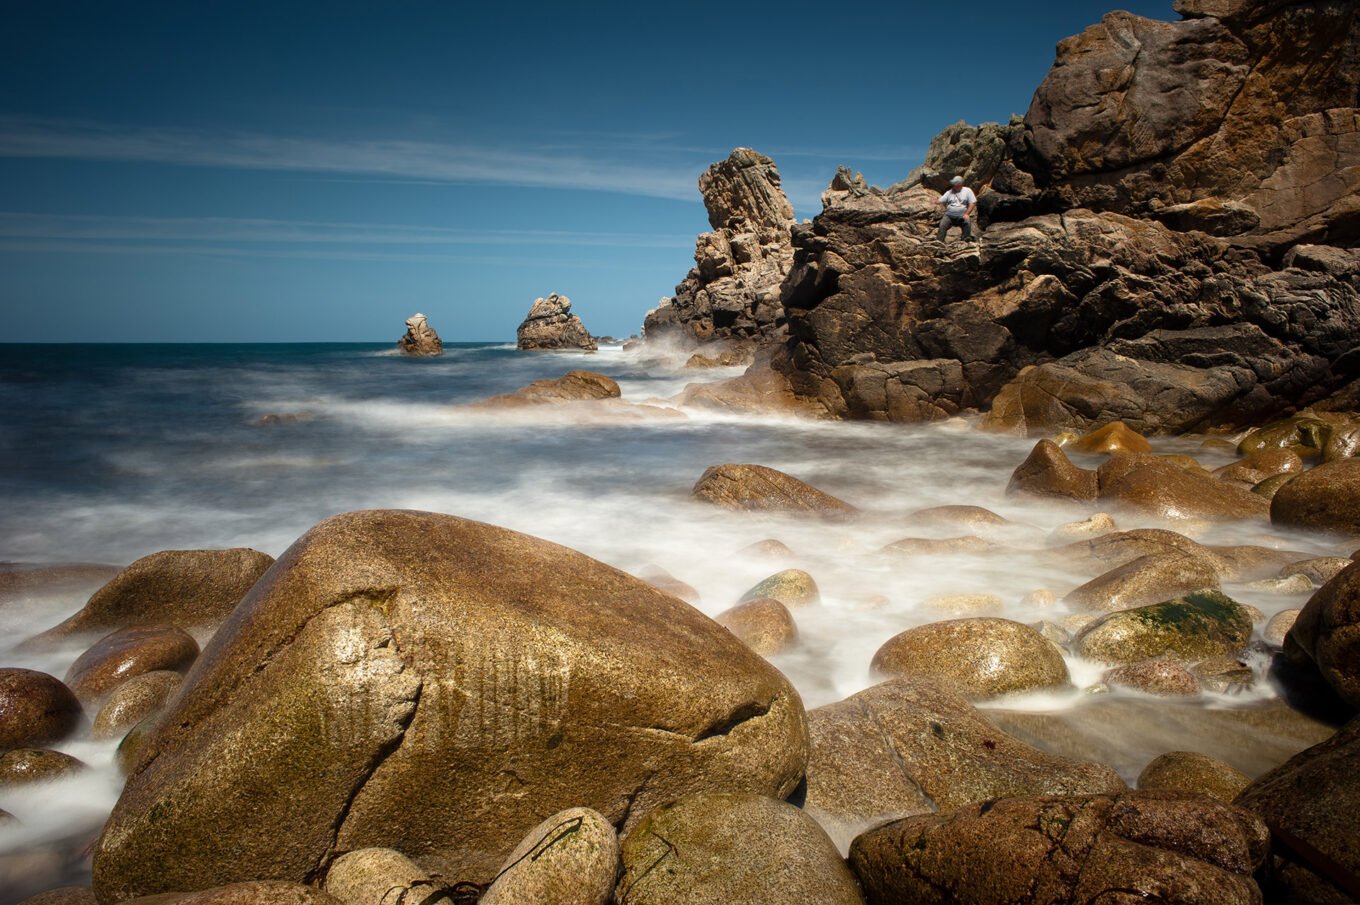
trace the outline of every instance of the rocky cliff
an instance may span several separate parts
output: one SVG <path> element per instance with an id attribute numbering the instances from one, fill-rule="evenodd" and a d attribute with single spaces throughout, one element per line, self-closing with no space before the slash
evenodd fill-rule
<path id="1" fill-rule="evenodd" d="M 598 346 L 579 316 L 571 312 L 571 300 L 554 292 L 547 297 L 536 299 L 525 319 L 517 329 L 517 345 L 520 350 L 559 350 L 574 349 L 595 352 Z"/>
<path id="2" fill-rule="evenodd" d="M 794 223 L 793 209 L 780 186 L 780 176 L 772 160 L 748 148 L 738 148 L 726 159 L 714 164 L 700 177 L 699 185 L 712 229 L 696 238 L 695 265 L 676 289 L 675 296 L 648 313 L 643 330 L 649 339 L 668 338 L 690 343 L 718 340 L 755 341 L 782 335 L 784 320 L 779 289 L 790 267 L 793 253 L 789 232 Z"/>
<path id="3" fill-rule="evenodd" d="M 812 224 L 793 228 L 794 264 L 781 290 L 790 339 L 773 361 L 798 393 L 838 417 L 926 421 L 968 410 L 986 411 L 997 427 L 1035 432 L 1120 418 L 1144 431 L 1174 432 L 1247 423 L 1325 400 L 1360 375 L 1360 135 L 1360 26 L 1356 3 L 1264 0 L 1180 0 L 1181 22 L 1158 22 L 1119 12 L 1059 46 L 1056 62 L 1024 117 L 1005 125 L 953 126 L 934 141 L 924 166 L 891 189 L 876 189 L 842 170 L 824 196 L 825 210 Z M 979 192 L 985 234 L 979 247 L 937 243 L 932 234 L 938 179 L 964 172 Z"/>

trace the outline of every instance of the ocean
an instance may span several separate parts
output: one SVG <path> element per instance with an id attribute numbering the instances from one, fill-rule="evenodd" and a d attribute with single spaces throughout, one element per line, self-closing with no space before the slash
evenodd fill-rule
<path id="1" fill-rule="evenodd" d="M 657 565 L 698 590 L 701 610 L 715 616 L 765 575 L 789 565 L 809 570 L 822 588 L 822 604 L 796 611 L 801 642 L 772 661 L 793 680 L 810 709 L 872 685 L 869 661 L 883 641 L 912 626 L 949 617 L 926 605 L 937 595 L 984 593 L 1001 596 L 1004 616 L 1024 622 L 1061 619 L 1065 607 L 1021 602 L 1041 587 L 1062 594 L 1093 576 L 1068 564 L 1021 553 L 899 559 L 879 552 L 905 536 L 949 536 L 965 532 L 909 526 L 910 512 L 943 503 L 985 506 L 1015 521 L 995 538 L 1017 549 L 1043 548 L 1050 530 L 1087 513 L 1005 495 L 1007 479 L 1035 441 L 981 432 L 963 419 L 932 425 L 821 422 L 690 409 L 672 417 L 604 418 L 554 406 L 505 413 L 459 407 L 579 367 L 616 378 L 627 401 L 666 403 L 690 382 L 735 376 L 741 370 L 693 371 L 672 360 L 610 346 L 597 353 L 521 353 L 504 344 L 451 344 L 438 360 L 403 359 L 387 344 L 97 345 L 0 345 L 0 561 L 125 563 L 164 548 L 250 546 L 276 556 L 313 524 L 335 512 L 374 507 L 416 508 L 490 522 L 564 544 L 632 573 Z M 1262 677 L 1252 690 L 1173 704 L 1130 692 L 1092 695 L 1102 668 L 1068 656 L 1075 687 L 987 705 L 994 710 L 1057 714 L 1071 727 L 1114 743 L 1120 772 L 1131 782 L 1144 762 L 1174 746 L 1267 766 L 1296 741 L 1287 733 L 1234 736 L 1207 715 L 1267 703 L 1276 694 L 1264 677 L 1264 656 L 1251 663 Z M 60 746 L 95 769 L 50 786 L 0 790 L 0 805 L 23 822 L 0 830 L 0 888 L 17 876 L 35 889 L 85 877 L 82 854 L 119 793 L 112 744 L 76 740 Z M 754 462 L 789 472 L 866 510 L 866 518 L 845 524 L 729 513 L 695 503 L 688 492 L 707 467 L 726 462 Z M 37 668 L 61 677 L 84 645 L 35 652 L 16 645 L 79 609 L 88 591 L 2 601 L 4 665 Z M 1207 543 L 1257 543 L 1327 555 L 1340 552 L 1313 538 L 1281 536 L 1262 525 L 1190 526 Z M 1241 586 L 1228 592 L 1268 614 L 1304 601 Z M 795 557 L 784 564 L 737 554 L 742 548 L 769 537 L 787 543 Z M 1209 467 L 1229 461 L 1186 440 L 1167 440 L 1160 449 L 1194 452 Z M 1131 716 L 1109 717 L 1111 700 L 1128 701 Z M 1120 517 L 1120 528 L 1146 524 Z"/>

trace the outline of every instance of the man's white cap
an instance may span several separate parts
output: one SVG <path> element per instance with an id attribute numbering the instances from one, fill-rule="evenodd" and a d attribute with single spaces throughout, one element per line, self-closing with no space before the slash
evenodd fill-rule
<path id="1" fill-rule="evenodd" d="M 951 181 L 951 184 L 956 185 L 964 184 L 964 180 L 962 176 L 954 176 Z"/>

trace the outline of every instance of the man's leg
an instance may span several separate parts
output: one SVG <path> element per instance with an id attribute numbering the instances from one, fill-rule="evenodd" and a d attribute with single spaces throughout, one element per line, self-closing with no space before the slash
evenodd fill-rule
<path id="1" fill-rule="evenodd" d="M 972 239 L 972 233 L 971 222 L 969 218 L 965 217 L 960 222 L 962 233 L 962 237 L 964 241 L 968 241 Z"/>
<path id="2" fill-rule="evenodd" d="M 942 215 L 939 225 L 937 236 L 938 240 L 942 242 L 946 240 L 947 235 L 949 228 L 954 224 L 952 219 L 947 213 Z"/>

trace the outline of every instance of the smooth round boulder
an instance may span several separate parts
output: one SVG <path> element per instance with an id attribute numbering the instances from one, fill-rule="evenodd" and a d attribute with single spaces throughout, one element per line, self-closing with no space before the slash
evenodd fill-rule
<path id="1" fill-rule="evenodd" d="M 1348 535 L 1360 535 L 1360 460 L 1347 459 L 1322 464 L 1297 476 L 1279 489 L 1270 502 L 1271 522 L 1278 527 Z"/>
<path id="2" fill-rule="evenodd" d="M 1248 484 L 1254 486 L 1272 477 L 1295 474 L 1303 470 L 1303 461 L 1297 453 L 1289 449 L 1271 449 L 1258 452 L 1215 470 L 1212 474 L 1221 480 Z"/>
<path id="3" fill-rule="evenodd" d="M 1333 425 L 1324 420 L 1308 414 L 1290 417 L 1253 430 L 1238 443 L 1237 451 L 1244 457 L 1268 450 L 1291 449 L 1301 455 L 1316 455 L 1325 448 L 1333 430 Z"/>
<path id="4" fill-rule="evenodd" d="M 1281 569 L 1280 576 L 1286 578 L 1297 575 L 1301 575 L 1307 578 L 1313 585 L 1322 586 L 1335 577 L 1352 563 L 1351 558 L 1341 557 L 1316 557 L 1291 563 Z"/>
<path id="5" fill-rule="evenodd" d="M 1216 522 L 1267 518 L 1272 502 L 1246 488 L 1233 485 L 1164 461 L 1159 460 L 1143 462 L 1120 476 L 1108 481 L 1101 475 L 1100 498 L 1103 503 L 1142 515 L 1177 521 L 1200 520 Z"/>
<path id="6" fill-rule="evenodd" d="M 983 617 L 936 622 L 902 632 L 885 642 L 872 658 L 871 669 L 876 675 L 886 677 L 925 678 L 945 681 L 969 699 L 984 699 L 1015 692 L 1067 686 L 1071 679 L 1059 649 L 1029 626 L 1007 619 Z"/>
<path id="7" fill-rule="evenodd" d="M 171 704 L 133 745 L 127 784 L 94 848 L 93 887 L 102 900 L 222 885 L 266 869 L 275 877 L 302 881 L 323 872 L 334 853 L 373 847 L 394 848 L 449 883 L 487 884 L 531 828 L 565 806 L 588 806 L 628 829 L 655 807 L 696 790 L 744 791 L 782 798 L 794 790 L 806 766 L 806 723 L 800 699 L 785 677 L 701 612 L 631 576 L 566 548 L 501 528 L 435 513 L 380 510 L 349 513 L 323 521 L 292 545 L 214 636 Z"/>
<path id="8" fill-rule="evenodd" d="M 1262 630 L 1262 636 L 1265 641 L 1275 647 L 1282 647 L 1285 642 L 1285 638 L 1297 619 L 1302 610 L 1298 608 L 1290 608 L 1278 612 L 1270 619 Z"/>
<path id="9" fill-rule="evenodd" d="M 1181 662 L 1194 661 L 1215 655 L 1236 653 L 1244 647 L 1252 634 L 1252 621 L 1243 608 L 1229 597 L 1217 591 L 1202 591 L 1153 605 L 1111 613 L 1085 626 L 1076 637 L 1074 645 L 1078 654 L 1094 661 L 1118 664 L 1163 657 Z"/>
<path id="10" fill-rule="evenodd" d="M 611 901 L 620 865 L 620 846 L 614 826 L 597 812 L 586 808 L 572 808 L 548 818 L 532 830 L 510 855 L 493 883 L 478 901 L 478 905 L 605 905 Z"/>
<path id="11" fill-rule="evenodd" d="M 1295 596 L 1303 594 L 1310 594 L 1315 588 L 1315 584 L 1304 574 L 1294 574 L 1287 577 L 1262 579 L 1248 583 L 1246 587 L 1254 592 L 1285 596 Z"/>
<path id="12" fill-rule="evenodd" d="M 749 545 L 738 551 L 738 555 L 750 558 L 779 559 L 793 559 L 797 556 L 792 549 L 785 543 L 775 538 L 768 538 Z"/>
<path id="13" fill-rule="evenodd" d="M 164 707 L 182 684 L 183 678 L 181 674 L 173 671 L 151 671 L 135 677 L 118 686 L 97 713 L 92 728 L 92 737 L 96 739 L 110 739 L 118 737 L 146 718 Z"/>
<path id="14" fill-rule="evenodd" d="M 1341 698 L 1353 706 L 1360 707 L 1360 562 L 1347 567 L 1314 594 L 1304 606 L 1289 629 L 1287 637 L 1308 657 L 1312 659 L 1323 676 Z"/>
<path id="15" fill-rule="evenodd" d="M 1146 660 L 1113 668 L 1102 673 L 1102 681 L 1111 686 L 1127 688 L 1162 697 L 1194 697 L 1200 694 L 1200 685 L 1194 674 L 1183 666 L 1161 660 Z"/>
<path id="16" fill-rule="evenodd" d="M 1235 694 L 1248 690 L 1256 684 L 1256 673 L 1240 657 L 1225 655 L 1215 655 L 1194 663 L 1189 669 L 1203 691 L 1224 694 Z"/>
<path id="17" fill-rule="evenodd" d="M 1098 512 L 1083 520 L 1064 523 L 1053 530 L 1049 535 L 1048 543 L 1054 546 L 1067 544 L 1101 536 L 1118 530 L 1115 520 L 1109 513 Z"/>
<path id="18" fill-rule="evenodd" d="M 635 905 L 734 905 L 783 905 L 793 902 L 815 902 L 821 905 L 863 905 L 858 886 L 832 841 L 816 821 L 797 808 L 782 801 L 743 793 L 704 793 L 687 796 L 652 812 L 624 840 L 622 846 L 623 871 L 617 886 L 617 901 Z"/>
<path id="19" fill-rule="evenodd" d="M 367 848 L 345 853 L 335 860 L 326 872 L 324 891 L 346 905 L 383 905 L 406 902 L 428 905 L 453 905 L 453 899 L 419 866 L 399 852 L 384 848 Z"/>
<path id="20" fill-rule="evenodd" d="M 35 748 L 20 748 L 0 753 L 0 787 L 5 787 L 49 782 L 68 777 L 87 769 L 87 765 L 73 756 L 55 750 Z"/>
<path id="21" fill-rule="evenodd" d="M 1088 502 L 1097 497 L 1097 478 L 1095 472 L 1074 465 L 1057 444 L 1045 439 L 1038 442 L 1029 455 L 1013 472 L 1006 490 L 1007 495 L 1024 495 L 1053 499 Z"/>
<path id="22" fill-rule="evenodd" d="M 1117 420 L 1096 428 L 1081 436 L 1069 444 L 1071 449 L 1090 454 L 1150 453 L 1153 449 L 1147 439 L 1124 423 Z"/>
<path id="23" fill-rule="evenodd" d="M 158 894 L 126 900 L 122 905 L 344 905 L 340 901 L 325 892 L 300 883 L 275 880 L 255 880 L 230 884 L 195 892 L 178 892 Z"/>
<path id="24" fill-rule="evenodd" d="M 117 630 L 105 637 L 77 658 L 68 671 L 64 681 L 80 701 L 88 705 L 100 702 L 127 680 L 152 671 L 186 672 L 198 655 L 199 646 L 192 636 L 183 630 L 171 625 L 137 625 Z"/>
<path id="25" fill-rule="evenodd" d="M 1136 786 L 1140 790 L 1155 790 L 1176 791 L 1199 794 L 1231 804 L 1251 782 L 1250 777 L 1228 764 L 1200 753 L 1187 751 L 1174 751 L 1159 756 L 1149 763 L 1139 775 Z"/>
<path id="26" fill-rule="evenodd" d="M 1252 492 L 1269 500 L 1273 499 L 1280 489 L 1296 477 L 1295 473 L 1276 475 L 1265 479 L 1252 487 Z"/>
<path id="27" fill-rule="evenodd" d="M 753 651 L 762 656 L 770 656 L 785 650 L 798 640 L 797 626 L 787 607 L 778 600 L 766 597 L 744 602 L 716 616 L 715 621 L 730 631 Z"/>
<path id="28" fill-rule="evenodd" d="M 1205 556 L 1173 553 L 1147 555 L 1121 565 L 1076 588 L 1064 597 L 1064 602 L 1073 607 L 1088 612 L 1109 612 L 1141 606 L 1174 598 L 1194 591 L 1219 588 L 1220 583 L 1218 569 L 1214 561 Z"/>
<path id="29" fill-rule="evenodd" d="M 83 719 L 83 709 L 79 701 L 66 685 L 54 677 L 42 672 L 18 668 L 0 668 L 0 750 L 27 747 L 41 747 L 64 740 L 79 727 Z"/>
<path id="30" fill-rule="evenodd" d="M 972 505 L 943 505 L 914 511 L 904 519 L 907 525 L 944 529 L 956 529 L 973 531 L 1002 528 L 1014 525 L 1011 521 L 986 508 Z"/>
<path id="31" fill-rule="evenodd" d="M 907 817 L 872 830 L 855 839 L 848 859 L 863 888 L 867 905 L 1008 905 L 1012 903 L 1127 903 L 1153 901 L 1191 905 L 1259 905 L 1262 897 L 1251 875 L 1267 854 L 1270 834 L 1260 819 L 1245 810 L 1199 796 L 1173 792 L 1153 791 L 1074 797 L 1025 796 L 966 806 L 947 814 Z"/>
<path id="32" fill-rule="evenodd" d="M 855 507 L 796 478 L 768 467 L 751 464 L 724 464 L 707 469 L 690 492 L 693 498 L 728 510 L 752 512 L 774 512 L 818 517 L 833 520 L 842 520 L 856 516 L 859 512 Z"/>
<path id="33" fill-rule="evenodd" d="M 769 598 L 776 600 L 791 608 L 796 608 L 820 603 L 820 591 L 816 582 L 808 572 L 800 569 L 787 569 L 770 576 L 755 585 L 742 595 L 739 602 L 746 602 Z"/>
<path id="34" fill-rule="evenodd" d="M 171 550 L 158 552 L 135 561 L 92 595 L 84 607 L 70 618 L 42 635 L 38 639 L 63 637 L 83 633 L 106 633 L 129 625 L 169 624 L 184 628 L 214 627 L 227 617 L 255 583 L 273 563 L 273 557 L 247 547 L 221 550 Z"/>

